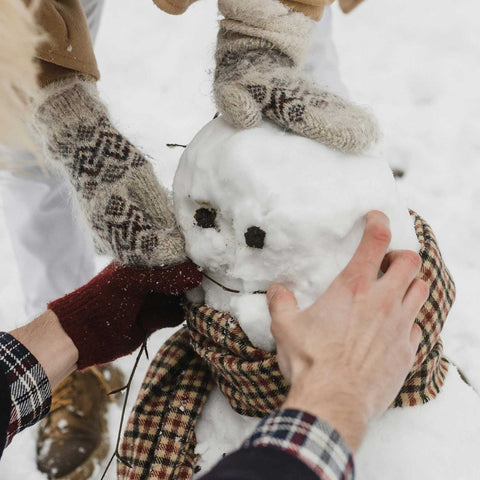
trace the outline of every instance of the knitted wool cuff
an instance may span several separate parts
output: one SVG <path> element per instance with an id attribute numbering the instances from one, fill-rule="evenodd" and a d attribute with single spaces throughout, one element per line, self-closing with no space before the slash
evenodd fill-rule
<path id="1" fill-rule="evenodd" d="M 47 86 L 35 101 L 34 128 L 37 132 L 47 160 L 51 160 L 67 177 L 75 191 L 75 196 L 102 249 L 124 264 L 150 266 L 160 266 L 180 263 L 185 260 L 184 241 L 171 211 L 168 196 L 156 179 L 152 167 L 144 155 L 115 128 L 110 119 L 106 107 L 99 98 L 95 83 L 76 77 Z"/>
<path id="2" fill-rule="evenodd" d="M 277 0 L 219 0 L 218 4 L 220 13 L 226 18 L 220 22 L 220 32 L 230 35 L 230 41 L 219 45 L 217 52 L 217 61 L 231 50 L 236 51 L 241 50 L 242 46 L 248 50 L 252 50 L 248 45 L 254 39 L 269 43 L 280 52 L 292 60 L 295 65 L 300 64 L 310 44 L 312 30 L 315 22 L 301 13 L 293 12 Z M 233 38 L 232 34 L 239 34 Z"/>

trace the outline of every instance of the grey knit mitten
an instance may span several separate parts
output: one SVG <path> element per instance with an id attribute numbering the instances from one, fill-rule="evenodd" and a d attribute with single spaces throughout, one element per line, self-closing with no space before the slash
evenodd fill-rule
<path id="1" fill-rule="evenodd" d="M 214 92 L 217 108 L 227 121 L 239 128 L 249 128 L 257 125 L 264 116 L 286 129 L 318 141 L 330 147 L 349 153 L 360 153 L 378 139 L 377 125 L 372 116 L 361 108 L 327 91 L 319 89 L 312 81 L 300 73 L 299 68 L 310 42 L 314 21 L 300 13 L 294 12 L 277 0 L 219 0 L 219 9 L 224 18 L 220 23 L 217 45 Z"/>
<path id="2" fill-rule="evenodd" d="M 73 185 L 77 199 L 102 248 L 124 265 L 161 266 L 180 263 L 185 260 L 184 241 L 170 209 L 167 195 L 156 179 L 151 165 L 144 155 L 113 126 L 105 106 L 99 98 L 95 83 L 76 77 L 50 85 L 44 89 L 35 109 L 34 127 L 37 131 L 47 158 L 60 167 Z"/>

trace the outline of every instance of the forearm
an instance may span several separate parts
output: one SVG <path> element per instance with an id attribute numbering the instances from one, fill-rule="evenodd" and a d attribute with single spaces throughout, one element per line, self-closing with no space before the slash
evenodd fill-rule
<path id="1" fill-rule="evenodd" d="M 63 329 L 56 315 L 49 310 L 32 322 L 9 333 L 0 333 L 0 455 L 15 435 L 24 429 L 35 424 L 46 416 L 50 408 L 52 389 L 75 370 L 78 358 L 78 350 Z"/>
<path id="2" fill-rule="evenodd" d="M 7 333 L 0 333 L 0 457 L 5 448 L 16 434 L 28 427 L 33 425 L 46 416 L 50 408 L 51 398 L 51 388 L 45 370 L 32 353 L 14 337 Z"/>
<path id="3" fill-rule="evenodd" d="M 272 414 L 261 422 L 252 436 L 248 439 L 240 450 L 230 455 L 220 462 L 212 471 L 202 478 L 202 480 L 218 480 L 227 478 L 233 480 L 242 480 L 246 478 L 253 480 L 262 480 L 268 478 L 274 478 L 278 480 L 288 480 L 292 478 L 331 480 L 343 479 L 349 480 L 354 478 L 354 467 L 353 458 L 345 442 L 337 431 L 321 420 L 307 413 L 297 410 L 289 410 L 285 409 Z"/>
<path id="4" fill-rule="evenodd" d="M 21 344 L 25 346 L 38 361 L 43 368 L 48 378 L 52 390 L 66 377 L 76 370 L 78 358 L 78 350 L 73 342 L 63 329 L 56 315 L 52 311 L 48 310 L 34 321 L 25 326 L 10 332 L 10 335 L 17 339 Z"/>

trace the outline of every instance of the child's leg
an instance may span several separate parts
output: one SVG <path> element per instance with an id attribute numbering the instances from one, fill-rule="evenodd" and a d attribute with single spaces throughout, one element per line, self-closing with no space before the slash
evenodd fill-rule
<path id="1" fill-rule="evenodd" d="M 89 281 L 95 272 L 95 253 L 89 233 L 81 227 L 73 215 L 68 190 L 63 180 L 42 172 L 38 167 L 22 174 L 12 175 L 2 186 L 5 217 L 15 255 L 24 296 L 26 316 L 30 320 L 44 312 L 48 302 L 60 297 Z"/>
<path id="2" fill-rule="evenodd" d="M 104 0 L 80 0 L 87 19 L 88 27 L 93 44 L 97 36 L 99 27 L 101 22 L 102 14 L 104 6 Z"/>

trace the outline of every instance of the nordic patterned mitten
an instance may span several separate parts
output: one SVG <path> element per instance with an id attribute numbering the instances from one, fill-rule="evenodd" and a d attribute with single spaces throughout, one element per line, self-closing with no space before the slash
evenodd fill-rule
<path id="1" fill-rule="evenodd" d="M 92 228 L 102 249 L 122 264 L 142 266 L 159 266 L 177 264 L 185 261 L 184 241 L 170 209 L 166 192 L 156 179 L 151 165 L 144 155 L 117 130 L 111 121 L 106 107 L 99 98 L 95 83 L 79 77 L 74 77 L 45 87 L 35 109 L 34 127 L 37 131 L 47 159 L 60 166 L 74 187 L 80 206 Z"/>
<path id="2" fill-rule="evenodd" d="M 303 14 L 291 10 L 278 0 L 219 0 L 219 9 L 224 18 L 220 23 L 217 45 L 214 92 L 217 108 L 227 121 L 239 128 L 254 127 L 265 117 L 277 123 L 282 127 L 295 133 L 318 141 L 332 148 L 349 153 L 360 153 L 378 139 L 377 125 L 372 116 L 361 108 L 333 94 L 319 88 L 309 79 L 300 73 L 299 68 L 310 41 L 314 21 Z"/>

